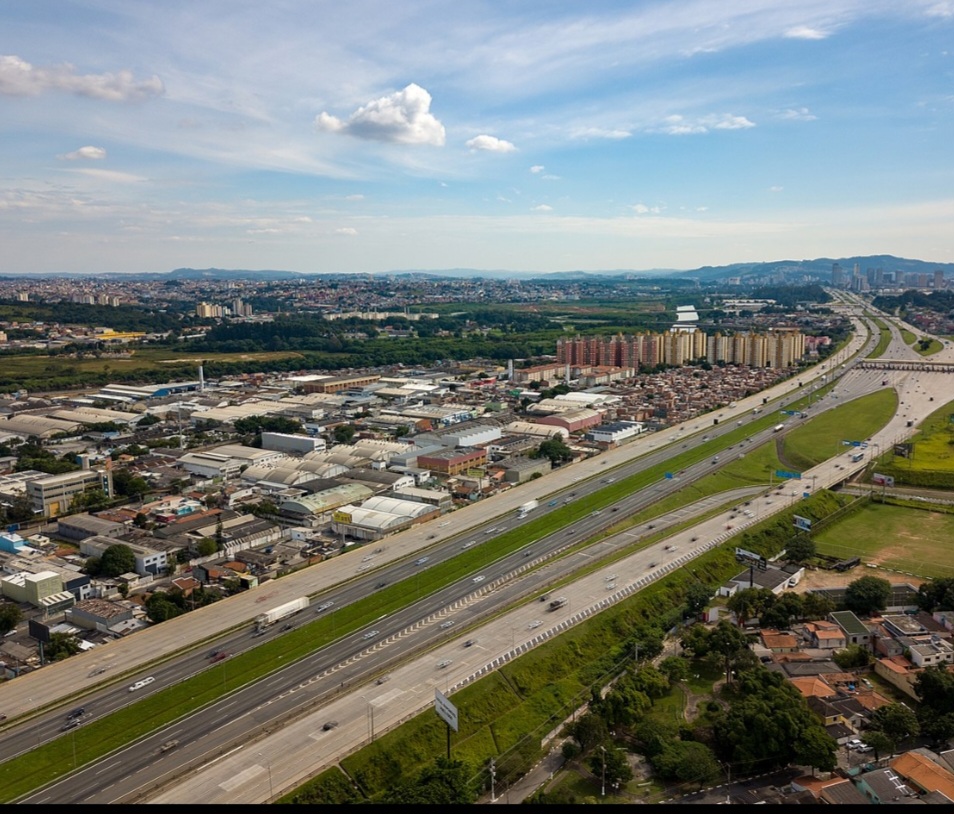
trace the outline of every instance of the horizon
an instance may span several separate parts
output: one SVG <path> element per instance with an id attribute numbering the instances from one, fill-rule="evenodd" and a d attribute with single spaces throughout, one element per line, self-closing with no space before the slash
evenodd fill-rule
<path id="1" fill-rule="evenodd" d="M 796 0 L 748 0 L 717 4 L 700 0 L 614 0 L 478 5 L 419 0 L 397 5 L 361 0 L 340 8 L 294 0 L 272 7 L 238 1 L 144 3 L 115 0 L 53 0 L 0 6 L 8 44 L 0 54 L 0 120 L 6 149 L 0 159 L 0 275 L 164 274 L 179 268 L 287 270 L 302 274 L 393 274 L 474 268 L 518 274 L 679 272 L 734 264 L 774 262 L 741 257 L 850 257 L 866 253 L 954 260 L 952 165 L 948 135 L 954 128 L 949 81 L 954 5 L 950 0 Z"/>

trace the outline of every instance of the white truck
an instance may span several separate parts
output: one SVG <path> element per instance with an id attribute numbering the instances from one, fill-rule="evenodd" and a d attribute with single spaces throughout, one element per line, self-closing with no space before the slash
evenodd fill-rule
<path id="1" fill-rule="evenodd" d="M 309 607 L 310 600 L 307 596 L 303 596 L 296 599 L 273 608 L 263 613 L 256 617 L 256 631 L 262 631 L 267 627 L 277 622 L 287 618 Z"/>
<path id="2" fill-rule="evenodd" d="M 521 518 L 526 517 L 527 514 L 539 506 L 539 501 L 535 499 L 522 504 L 518 509 L 518 517 Z"/>

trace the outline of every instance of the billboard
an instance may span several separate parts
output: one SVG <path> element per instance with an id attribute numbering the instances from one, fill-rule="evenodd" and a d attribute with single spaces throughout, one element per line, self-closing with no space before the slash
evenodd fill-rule
<path id="1" fill-rule="evenodd" d="M 893 487 L 895 483 L 893 476 L 890 476 L 877 473 L 872 473 L 872 483 L 889 487 Z"/>
<path id="2" fill-rule="evenodd" d="M 439 717 L 447 723 L 455 732 L 459 732 L 458 719 L 458 710 L 439 690 L 435 688 L 435 709 Z"/>
<path id="3" fill-rule="evenodd" d="M 811 531 L 812 522 L 810 519 L 796 515 L 793 516 L 794 526 L 799 529 L 806 531 Z"/>
<path id="4" fill-rule="evenodd" d="M 799 479 L 802 477 L 801 473 L 793 472 L 777 469 L 774 476 L 783 479 Z"/>
<path id="5" fill-rule="evenodd" d="M 35 619 L 28 619 L 28 628 L 29 636 L 38 641 L 48 643 L 51 641 L 51 636 L 50 625 Z"/>
<path id="6" fill-rule="evenodd" d="M 333 512 L 332 517 L 333 521 L 339 523 L 343 523 L 350 524 L 352 521 L 352 515 L 344 511 L 338 510 Z"/>

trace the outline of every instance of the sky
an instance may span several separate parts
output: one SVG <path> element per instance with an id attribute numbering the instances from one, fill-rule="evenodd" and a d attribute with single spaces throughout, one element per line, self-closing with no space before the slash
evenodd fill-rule
<path id="1" fill-rule="evenodd" d="M 470 0 L 255 0 L 4 0 L 0 5 L 0 273 L 162 272 L 177 268 L 276 269 L 324 273 L 459 269 L 533 271 L 694 269 L 701 266 L 880 254 L 954 263 L 954 0 L 521 0 L 517 2 Z"/>

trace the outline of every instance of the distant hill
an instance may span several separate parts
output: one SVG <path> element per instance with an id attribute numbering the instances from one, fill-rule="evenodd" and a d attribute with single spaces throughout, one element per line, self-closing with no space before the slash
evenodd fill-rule
<path id="1" fill-rule="evenodd" d="M 476 279 L 531 280 L 561 282 L 608 280 L 628 280 L 644 278 L 668 278 L 714 282 L 733 277 L 745 278 L 770 276 L 777 277 L 815 275 L 822 282 L 830 282 L 833 263 L 840 264 L 846 275 L 850 275 L 856 263 L 863 273 L 872 268 L 880 268 L 885 271 L 911 273 L 932 273 L 939 269 L 949 278 L 954 278 L 954 263 L 941 263 L 896 257 L 891 255 L 870 255 L 853 257 L 771 261 L 754 263 L 737 263 L 720 266 L 705 266 L 692 270 L 654 269 L 577 270 L 556 272 L 461 268 L 425 270 L 419 269 L 394 270 L 371 273 L 316 273 L 281 270 L 206 269 L 180 268 L 161 273 L 109 272 L 101 274 L 52 273 L 48 274 L 0 274 L 0 279 L 31 277 L 118 278 L 133 280 L 180 280 L 184 281 L 217 280 L 285 281 L 307 279 L 344 279 L 385 277 L 402 280 Z"/>

